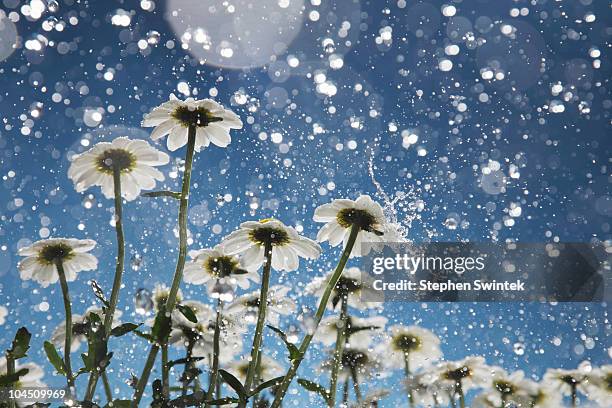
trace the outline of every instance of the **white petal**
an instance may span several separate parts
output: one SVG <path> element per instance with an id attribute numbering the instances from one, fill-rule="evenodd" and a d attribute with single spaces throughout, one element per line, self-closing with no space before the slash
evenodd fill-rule
<path id="1" fill-rule="evenodd" d="M 168 119 L 157 126 L 155 128 L 152 132 L 150 136 L 152 140 L 157 140 L 168 134 L 172 129 L 172 128 L 176 126 L 181 126 L 176 121 L 172 119 Z"/>
<path id="2" fill-rule="evenodd" d="M 184 146 L 187 142 L 187 128 L 179 126 L 175 126 L 171 131 L 167 141 L 167 146 L 170 151 L 174 151 Z"/>
<path id="3" fill-rule="evenodd" d="M 214 123 L 206 126 L 207 133 L 209 138 L 212 143 L 220 147 L 226 147 L 230 144 L 231 140 L 230 134 L 229 134 L 228 130 L 216 125 Z"/>

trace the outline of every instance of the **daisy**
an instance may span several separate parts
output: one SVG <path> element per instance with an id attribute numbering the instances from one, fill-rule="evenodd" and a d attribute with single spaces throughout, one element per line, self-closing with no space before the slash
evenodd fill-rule
<path id="1" fill-rule="evenodd" d="M 585 384 L 585 388 L 587 392 L 588 398 L 603 406 L 611 401 L 612 401 L 612 365 L 605 365 L 593 370 L 591 374 L 588 375 L 588 383 Z"/>
<path id="2" fill-rule="evenodd" d="M 267 295 L 267 306 L 266 321 L 273 326 L 278 326 L 281 315 L 290 315 L 296 311 L 296 302 L 286 295 L 290 290 L 288 286 L 276 285 L 271 287 Z M 254 292 L 240 296 L 232 303 L 227 307 L 226 312 L 235 316 L 239 320 L 244 321 L 249 324 L 256 323 L 259 304 L 260 294 L 259 290 Z"/>
<path id="3" fill-rule="evenodd" d="M 278 364 L 276 360 L 262 354 L 261 356 L 260 371 L 258 374 L 260 381 L 263 382 L 280 376 L 284 374 L 284 368 Z M 242 382 L 246 379 L 249 363 L 248 359 L 242 359 L 231 362 L 228 366 L 228 371 L 231 373 Z"/>
<path id="4" fill-rule="evenodd" d="M 328 303 L 328 308 L 334 310 L 344 296 L 348 306 L 360 310 L 364 310 L 368 308 L 373 308 L 381 306 L 381 302 L 374 302 L 369 300 L 374 299 L 380 299 L 380 295 L 377 291 L 373 290 L 373 279 L 356 267 L 352 267 L 344 270 L 333 290 L 332 295 Z M 306 286 L 305 293 L 320 297 L 324 294 L 327 285 L 335 271 L 330 271 L 325 276 L 317 277 Z"/>
<path id="5" fill-rule="evenodd" d="M 0 306 L 0 326 L 5 324 L 6 320 L 6 316 L 8 316 L 8 310 L 6 307 L 2 306 Z"/>
<path id="6" fill-rule="evenodd" d="M 436 369 L 437 376 L 431 378 L 434 382 L 439 382 L 442 387 L 454 387 L 458 393 L 463 394 L 469 390 L 486 384 L 490 376 L 490 369 L 486 364 L 484 358 L 479 356 L 470 356 L 458 361 L 447 361 L 438 365 Z"/>
<path id="7" fill-rule="evenodd" d="M 153 291 L 152 300 L 155 311 L 159 311 L 163 305 L 165 305 L 167 301 L 171 289 L 164 284 L 159 283 L 155 285 Z M 176 303 L 181 303 L 183 297 L 182 292 L 179 288 L 176 299 Z"/>
<path id="8" fill-rule="evenodd" d="M 587 375 L 588 370 L 586 369 L 591 366 L 587 361 L 586 364 L 582 364 L 576 369 L 567 370 L 565 369 L 548 369 L 543 378 L 544 383 L 563 395 L 571 397 L 573 406 L 575 406 L 577 398 L 577 392 L 579 391 L 584 394 L 588 394 L 588 390 L 586 389 L 589 379 Z"/>
<path id="9" fill-rule="evenodd" d="M 329 241 L 330 245 L 334 247 L 342 243 L 346 247 L 353 224 L 360 228 L 357 236 L 350 255 L 351 257 L 367 255 L 370 251 L 370 245 L 361 245 L 365 243 L 398 242 L 401 240 L 395 228 L 386 221 L 382 207 L 366 195 L 360 195 L 356 201 L 348 199 L 335 199 L 330 203 L 319 206 L 315 211 L 313 218 L 315 222 L 327 223 L 318 231 L 317 242 Z"/>
<path id="10" fill-rule="evenodd" d="M 175 95 L 171 93 L 170 100 L 153 109 L 149 114 L 145 115 L 142 125 L 144 127 L 156 127 L 151 134 L 152 140 L 157 140 L 168 134 L 167 146 L 169 150 L 174 151 L 188 143 L 188 128 L 193 125 L 196 129 L 195 138 L 195 150 L 198 152 L 212 143 L 220 147 L 226 147 L 231 143 L 230 129 L 241 129 L 243 125 L 237 114 L 210 99 L 196 100 L 190 97 L 184 101 L 178 99 Z"/>
<path id="11" fill-rule="evenodd" d="M 488 386 L 491 392 L 486 399 L 495 403 L 495 406 L 513 404 L 517 406 L 529 406 L 532 400 L 531 395 L 534 384 L 524 378 L 524 372 L 519 370 L 509 374 L 507 371 L 500 367 L 491 367 L 491 369 Z"/>
<path id="12" fill-rule="evenodd" d="M 248 289 L 250 285 L 250 281 L 259 282 L 259 275 L 255 272 L 246 270 L 241 267 L 239 258 L 234 256 L 225 254 L 222 247 L 218 245 L 211 249 L 194 250 L 189 252 L 189 256 L 193 259 L 184 267 L 184 282 L 199 285 L 206 284 L 209 294 L 213 293 L 217 285 L 230 285 L 233 289 L 237 286 L 243 289 Z"/>
<path id="13" fill-rule="evenodd" d="M 208 305 L 195 301 L 187 301 L 182 304 L 192 309 L 197 319 L 197 323 L 190 322 L 178 309 L 172 312 L 172 329 L 169 337 L 168 344 L 172 344 L 178 347 L 188 347 L 191 343 L 192 351 L 192 356 L 202 358 L 195 364 L 205 364 L 210 365 L 212 358 L 214 343 L 214 336 L 216 320 L 216 312 Z M 242 325 L 231 315 L 222 314 L 219 343 L 220 347 L 219 362 L 224 363 L 231 361 L 237 354 L 241 353 L 243 347 L 242 336 L 245 331 Z"/>
<path id="14" fill-rule="evenodd" d="M 18 265 L 21 279 L 26 280 L 32 279 L 44 287 L 57 282 L 59 278 L 57 266 L 61 264 L 67 281 L 76 281 L 77 273 L 84 270 L 93 270 L 97 268 L 97 258 L 89 253 L 96 245 L 95 241 L 88 239 L 82 240 L 70 238 L 51 238 L 35 242 L 30 246 L 19 249 L 18 255 L 26 257 Z"/>
<path id="15" fill-rule="evenodd" d="M 380 316 L 366 318 L 362 318 L 354 316 L 350 316 L 347 323 L 348 343 L 350 347 L 356 347 L 367 348 L 372 342 L 379 331 L 384 329 L 387 322 L 387 318 Z M 340 316 L 330 316 L 322 320 L 317 331 L 315 332 L 313 340 L 321 343 L 326 346 L 330 346 L 334 344 L 337 338 L 337 331 L 340 324 Z"/>
<path id="16" fill-rule="evenodd" d="M 88 327 L 87 326 L 92 314 L 97 315 L 102 322 L 104 319 L 104 314 L 101 308 L 91 307 L 83 315 L 73 314 L 72 317 L 72 325 L 71 352 L 77 351 L 80 347 L 81 343 L 88 341 L 86 336 Z M 66 336 L 66 323 L 64 321 L 55 328 L 51 337 L 51 342 L 58 348 L 63 349 Z M 119 326 L 121 324 L 120 319 L 122 312 L 117 310 L 114 313 L 112 328 Z"/>
<path id="17" fill-rule="evenodd" d="M 11 384 L 12 388 L 20 389 L 35 388 L 44 388 L 48 386 L 41 381 L 44 375 L 44 371 L 39 365 L 32 363 L 20 364 L 16 362 L 15 370 L 18 371 L 21 369 L 27 369 L 28 373 L 20 377 L 16 383 Z M 8 370 L 6 356 L 0 356 L 0 377 L 7 374 Z M 25 407 L 37 402 L 36 400 L 27 400 L 19 399 L 16 406 Z"/>
<path id="18" fill-rule="evenodd" d="M 365 348 L 349 347 L 345 347 L 342 354 L 340 369 L 338 373 L 338 378 L 341 382 L 350 379 L 356 380 L 359 384 L 364 378 L 373 378 L 376 374 L 380 373 L 383 367 L 382 363 L 378 354 Z M 333 354 L 330 358 L 322 363 L 321 368 L 325 370 L 330 370 L 334 363 Z"/>
<path id="19" fill-rule="evenodd" d="M 537 383 L 527 379 L 524 379 L 521 384 L 524 393 L 528 395 L 528 404 L 523 405 L 530 408 L 557 408 L 563 406 L 562 401 L 562 395 L 543 382 L 541 383 Z"/>
<path id="20" fill-rule="evenodd" d="M 386 342 L 380 346 L 385 348 L 390 358 L 386 360 L 392 368 L 404 368 L 408 374 L 431 365 L 442 357 L 439 338 L 431 331 L 418 326 L 412 326 L 394 325 L 389 328 L 390 333 Z"/>
<path id="21" fill-rule="evenodd" d="M 267 219 L 256 222 L 252 221 L 242 223 L 239 229 L 228 235 L 221 244 L 225 254 L 232 255 L 240 255 L 243 267 L 255 269 L 262 265 L 266 257 L 265 248 L 268 244 L 271 248 L 271 265 L 273 269 L 280 271 L 293 271 L 299 268 L 299 257 L 307 259 L 317 259 L 321 253 L 321 247 L 311 239 L 300 236 L 294 228 L 286 225 L 276 219 Z"/>
<path id="22" fill-rule="evenodd" d="M 369 392 L 361 401 L 354 403 L 349 406 L 352 408 L 368 408 L 377 407 L 380 402 L 390 394 L 390 391 L 386 389 L 378 389 Z"/>
<path id="23" fill-rule="evenodd" d="M 432 371 L 424 371 L 416 375 L 412 375 L 403 380 L 406 387 L 406 389 L 410 391 L 410 396 L 413 402 L 416 406 L 429 407 L 447 406 L 450 402 L 450 397 L 454 392 L 454 387 L 431 381 Z"/>
<path id="24" fill-rule="evenodd" d="M 110 142 L 99 142 L 86 152 L 73 156 L 68 173 L 69 178 L 73 181 L 77 192 L 82 192 L 93 186 L 100 186 L 103 194 L 106 198 L 111 199 L 115 197 L 114 169 L 120 172 L 121 196 L 128 201 L 136 199 L 142 190 L 149 190 L 155 188 L 156 181 L 164 181 L 164 175 L 154 167 L 169 163 L 169 156 L 151 146 L 144 140 L 131 140 L 126 137 L 119 137 Z"/>

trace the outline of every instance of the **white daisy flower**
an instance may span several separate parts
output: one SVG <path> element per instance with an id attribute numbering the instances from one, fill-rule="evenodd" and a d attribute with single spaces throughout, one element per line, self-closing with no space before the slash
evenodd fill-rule
<path id="1" fill-rule="evenodd" d="M 584 362 L 576 369 L 548 369 L 543 378 L 543 383 L 565 396 L 569 396 L 573 398 L 577 398 L 577 393 L 580 392 L 586 395 L 588 391 L 586 386 L 589 381 L 590 365 L 588 362 Z"/>
<path id="2" fill-rule="evenodd" d="M 258 375 L 261 382 L 264 382 L 283 375 L 285 372 L 284 368 L 273 359 L 262 354 L 261 357 L 260 371 Z M 248 359 L 242 359 L 231 362 L 226 369 L 242 382 L 244 383 L 247 374 L 249 363 Z"/>
<path id="3" fill-rule="evenodd" d="M 501 405 L 524 406 L 531 406 L 532 398 L 531 393 L 533 392 L 535 384 L 524 378 L 524 373 L 520 370 L 510 373 L 500 367 L 492 366 L 488 382 L 488 386 L 489 392 L 485 393 L 487 401 L 493 402 L 496 407 Z"/>
<path id="4" fill-rule="evenodd" d="M 256 272 L 246 270 L 241 267 L 239 258 L 234 256 L 225 254 L 221 246 L 218 245 L 211 249 L 194 250 L 189 252 L 189 256 L 193 259 L 185 264 L 184 273 L 184 282 L 197 285 L 206 285 L 210 295 L 215 289 L 215 285 L 220 284 L 229 285 L 234 288 L 237 286 L 243 289 L 248 289 L 250 285 L 250 281 L 259 282 L 259 276 Z"/>
<path id="5" fill-rule="evenodd" d="M 386 221 L 382 207 L 367 195 L 361 195 L 357 200 L 343 199 L 335 199 L 330 203 L 319 206 L 315 211 L 313 221 L 326 223 L 317 233 L 317 242 L 329 241 L 330 245 L 335 247 L 342 243 L 346 247 L 352 226 L 357 225 L 360 229 L 350 255 L 351 257 L 367 255 L 370 251 L 370 245 L 361 245 L 365 243 L 400 242 L 401 238 L 394 227 Z"/>
<path id="6" fill-rule="evenodd" d="M 486 364 L 484 358 L 480 356 L 470 356 L 458 361 L 448 361 L 440 363 L 435 370 L 438 375 L 430 377 L 434 382 L 440 382 L 443 387 L 453 387 L 460 388 L 465 394 L 468 390 L 485 385 L 490 377 L 490 369 Z"/>
<path id="7" fill-rule="evenodd" d="M 437 381 L 432 381 L 431 379 L 434 374 L 437 378 L 437 372 L 427 370 L 415 375 L 412 375 L 405 379 L 403 381 L 407 389 L 411 391 L 411 395 L 416 406 L 428 407 L 447 406 L 450 404 L 451 397 L 454 392 L 454 386 L 449 386 Z"/>
<path id="8" fill-rule="evenodd" d="M 149 190 L 155 188 L 156 181 L 164 181 L 164 175 L 154 167 L 169 163 L 169 156 L 151 146 L 144 140 L 131 140 L 126 137 L 119 137 L 110 142 L 99 142 L 86 152 L 73 156 L 71 165 L 68 171 L 68 176 L 74 181 L 76 192 L 82 192 L 93 186 L 100 186 L 105 197 L 109 199 L 114 198 L 114 168 L 120 171 L 121 196 L 128 201 L 136 199 L 142 190 Z"/>
<path id="9" fill-rule="evenodd" d="M 267 305 L 266 321 L 273 326 L 278 326 L 281 315 L 288 315 L 293 314 L 296 310 L 296 303 L 287 294 L 290 290 L 288 286 L 277 285 L 270 287 L 268 292 Z M 226 312 L 235 316 L 240 321 L 244 321 L 249 324 L 254 324 L 257 319 L 260 295 L 259 290 L 254 292 L 240 296 L 226 308 Z"/>
<path id="10" fill-rule="evenodd" d="M 73 281 L 77 278 L 77 273 L 81 271 L 93 270 L 97 268 L 97 258 L 89 253 L 95 246 L 96 242 L 90 239 L 81 240 L 70 238 L 52 238 L 38 241 L 30 246 L 19 249 L 18 255 L 27 257 L 18 263 L 18 267 L 21 279 L 26 280 L 33 280 L 40 284 L 43 288 L 58 281 L 59 277 L 57 269 L 57 263 L 61 261 L 67 281 Z"/>
<path id="11" fill-rule="evenodd" d="M 349 347 L 367 348 L 380 331 L 384 329 L 388 319 L 382 316 L 378 316 L 363 318 L 349 315 L 347 325 L 348 341 Z M 335 343 L 339 326 L 341 324 L 339 316 L 330 316 L 323 319 L 314 335 L 313 340 L 321 343 L 326 346 L 330 346 Z"/>
<path id="12" fill-rule="evenodd" d="M 239 229 L 228 235 L 221 244 L 224 252 L 229 255 L 241 255 L 241 262 L 244 267 L 250 269 L 256 269 L 264 263 L 265 257 L 265 245 L 272 245 L 272 268 L 279 271 L 293 271 L 299 268 L 299 257 L 307 259 L 317 259 L 321 253 L 321 247 L 315 242 L 307 238 L 300 236 L 294 228 L 286 225 L 276 219 L 268 219 L 256 222 L 252 221 L 242 223 Z"/>
<path id="13" fill-rule="evenodd" d="M 406 369 L 406 363 L 411 374 L 423 368 L 430 366 L 442 357 L 442 353 L 440 349 L 440 339 L 432 332 L 424 328 L 417 326 L 394 325 L 389 328 L 389 335 L 387 341 L 379 346 L 388 352 L 389 358 L 386 360 L 391 368 Z"/>
<path id="14" fill-rule="evenodd" d="M 172 314 L 172 328 L 168 342 L 178 347 L 187 347 L 188 343 L 193 342 L 192 357 L 203 357 L 195 364 L 199 365 L 204 364 L 210 365 L 214 346 L 214 335 L 216 320 L 216 312 L 209 306 L 197 301 L 186 301 L 182 304 L 192 309 L 197 319 L 197 323 L 190 322 L 179 310 L 174 310 Z M 245 331 L 244 327 L 231 315 L 222 312 L 222 322 L 220 328 L 220 348 L 219 361 L 224 364 L 230 361 L 238 354 L 242 352 L 243 345 L 242 336 Z"/>
<path id="15" fill-rule="evenodd" d="M 348 347 L 343 349 L 340 367 L 338 374 L 338 379 L 340 383 L 348 379 L 352 379 L 353 372 L 357 378 L 357 382 L 361 382 L 364 378 L 372 378 L 381 373 L 383 366 L 381 359 L 382 356 L 366 348 Z M 334 364 L 333 352 L 330 357 L 322 363 L 321 368 L 323 370 L 329 372 Z"/>
<path id="16" fill-rule="evenodd" d="M 43 388 L 47 386 L 44 382 L 41 381 L 44 376 L 44 371 L 40 366 L 34 363 L 19 364 L 19 360 L 15 364 L 16 371 L 23 369 L 28 369 L 28 373 L 20 378 L 18 382 L 11 386 L 18 389 L 33 388 Z M 0 376 L 7 375 L 7 361 L 5 356 L 0 356 Z M 22 407 L 28 406 L 38 401 L 36 400 L 25 400 L 19 399 L 17 402 L 17 406 Z"/>
<path id="17" fill-rule="evenodd" d="M 378 390 L 373 390 L 368 393 L 361 401 L 349 404 L 350 408 L 369 408 L 378 407 L 380 402 L 390 394 L 390 391 L 386 389 L 376 389 Z"/>
<path id="18" fill-rule="evenodd" d="M 6 307 L 2 306 L 0 306 L 0 326 L 5 324 L 6 320 L 6 316 L 8 316 L 8 310 Z"/>
<path id="19" fill-rule="evenodd" d="M 342 297 L 345 296 L 348 306 L 359 310 L 380 307 L 383 303 L 370 301 L 372 299 L 380 299 L 380 293 L 373 289 L 373 279 L 356 267 L 351 267 L 344 270 L 338 281 L 328 302 L 328 308 L 332 310 L 336 309 L 339 304 Z M 306 286 L 305 293 L 310 294 L 319 298 L 323 296 L 327 285 L 334 271 L 330 271 L 325 275 L 321 277 L 317 277 Z"/>
<path id="20" fill-rule="evenodd" d="M 178 99 L 175 95 L 171 93 L 170 100 L 153 109 L 149 114 L 145 115 L 142 125 L 144 127 L 156 127 L 151 134 L 152 140 L 157 140 L 169 134 L 167 144 L 169 150 L 174 151 L 188 143 L 188 126 L 196 126 L 195 149 L 198 152 L 212 143 L 220 147 L 226 147 L 231 143 L 230 129 L 241 129 L 243 125 L 238 115 L 214 101 L 210 99 L 197 100 L 190 98 L 183 101 Z"/>
<path id="21" fill-rule="evenodd" d="M 527 403 L 517 406 L 525 406 L 531 408 L 557 408 L 563 406 L 562 401 L 562 395 L 548 386 L 544 382 L 538 383 L 524 378 L 519 385 L 521 388 L 521 393 L 527 395 Z M 516 402 L 520 403 L 520 400 Z"/>
<path id="22" fill-rule="evenodd" d="M 605 365 L 594 369 L 588 376 L 588 381 L 585 385 L 585 390 L 589 399 L 594 401 L 603 406 L 604 406 L 612 401 L 612 365 Z"/>
<path id="23" fill-rule="evenodd" d="M 81 343 L 87 342 L 87 324 L 92 314 L 97 315 L 101 321 L 104 321 L 104 314 L 101 308 L 91 307 L 87 309 L 84 315 L 72 314 L 72 325 L 71 352 L 77 351 L 80 347 Z M 50 341 L 57 347 L 63 350 L 65 344 L 66 332 L 66 324 L 64 320 L 57 326 L 53 332 Z M 112 328 L 121 325 L 120 318 L 123 312 L 116 310 L 114 313 Z"/>

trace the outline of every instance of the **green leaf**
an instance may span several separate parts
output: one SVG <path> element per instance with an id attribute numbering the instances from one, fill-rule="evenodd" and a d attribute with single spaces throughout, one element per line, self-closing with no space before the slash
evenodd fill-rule
<path id="1" fill-rule="evenodd" d="M 206 357 L 193 357 L 189 358 L 183 358 L 175 360 L 169 361 L 166 365 L 167 368 L 170 368 L 176 365 L 185 364 L 190 364 L 188 363 L 199 361 L 204 359 Z"/>
<path id="2" fill-rule="evenodd" d="M 17 330 L 16 334 L 12 343 L 11 349 L 7 350 L 7 354 L 10 354 L 10 357 L 15 360 L 26 357 L 26 354 L 30 347 L 30 343 L 31 335 L 25 327 L 22 327 Z"/>
<path id="3" fill-rule="evenodd" d="M 224 397 L 224 398 L 212 400 L 205 401 L 206 404 L 211 405 L 224 405 L 240 403 L 240 399 L 233 397 Z"/>
<path id="4" fill-rule="evenodd" d="M 171 320 L 170 316 L 166 316 L 165 307 L 162 307 L 158 312 L 155 318 L 154 324 L 152 328 L 151 333 L 156 342 L 160 344 L 166 344 L 168 338 L 171 330 Z"/>
<path id="5" fill-rule="evenodd" d="M 117 399 L 110 402 L 103 407 L 105 408 L 129 408 L 131 405 L 132 400 L 123 400 Z"/>
<path id="6" fill-rule="evenodd" d="M 23 368 L 10 375 L 0 375 L 0 386 L 9 386 L 18 381 L 19 381 L 20 377 L 24 376 L 29 373 L 29 369 L 25 368 Z"/>
<path id="7" fill-rule="evenodd" d="M 287 337 L 285 333 L 281 330 L 273 326 L 269 325 L 267 325 L 267 327 L 274 331 L 282 339 L 285 344 L 288 351 L 290 360 L 295 360 L 301 357 L 301 354 L 298 348 L 292 343 L 287 340 Z"/>
<path id="8" fill-rule="evenodd" d="M 177 200 L 181 198 L 181 194 L 180 192 L 168 191 L 154 191 L 152 192 L 146 192 L 141 194 L 141 196 L 146 197 L 154 198 L 155 197 L 168 197 L 172 198 L 177 199 Z"/>
<path id="9" fill-rule="evenodd" d="M 107 308 L 111 305 L 110 304 L 105 297 L 104 292 L 100 285 L 99 285 L 97 281 L 93 280 L 92 279 L 91 284 L 92 290 L 97 299 L 101 301 L 103 305 Z"/>
<path id="10" fill-rule="evenodd" d="M 55 370 L 60 374 L 65 376 L 66 374 L 64 363 L 62 359 L 56 349 L 54 345 L 48 341 L 44 341 L 44 350 L 50 363 L 54 366 Z"/>
<path id="11" fill-rule="evenodd" d="M 382 328 L 378 326 L 363 326 L 353 327 L 349 326 L 346 330 L 346 333 L 348 337 L 358 332 L 366 330 L 378 330 Z"/>
<path id="12" fill-rule="evenodd" d="M 121 325 L 116 327 L 111 330 L 111 335 L 116 337 L 120 337 L 126 334 L 135 330 L 143 324 L 125 323 Z"/>
<path id="13" fill-rule="evenodd" d="M 178 304 L 177 307 L 179 310 L 185 317 L 188 320 L 193 323 L 198 323 L 197 317 L 196 316 L 193 310 L 189 307 L 184 305 Z"/>
<path id="14" fill-rule="evenodd" d="M 259 393 L 265 389 L 268 388 L 276 386 L 280 384 L 284 378 L 284 376 L 280 376 L 266 381 L 258 385 L 250 394 L 250 396 L 255 395 Z"/>
<path id="15" fill-rule="evenodd" d="M 247 393 L 245 389 L 240 380 L 226 370 L 220 369 L 219 373 L 227 384 L 236 391 L 238 395 L 241 400 L 247 400 Z"/>
<path id="16" fill-rule="evenodd" d="M 151 334 L 142 332 L 138 330 L 134 330 L 134 334 L 135 334 L 140 337 L 143 338 L 152 343 L 155 343 L 156 341 L 155 337 L 152 335 Z"/>
<path id="17" fill-rule="evenodd" d="M 324 387 L 314 382 L 304 379 L 298 379 L 297 381 L 299 385 L 300 385 L 307 390 L 319 394 L 328 404 L 330 396 L 328 390 Z"/>

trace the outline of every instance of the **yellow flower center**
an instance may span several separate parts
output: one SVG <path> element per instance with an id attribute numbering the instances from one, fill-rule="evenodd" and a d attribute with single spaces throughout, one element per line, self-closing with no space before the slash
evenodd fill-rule
<path id="1" fill-rule="evenodd" d="M 68 245 L 64 243 L 55 243 L 46 245 L 41 249 L 38 255 L 37 259 L 40 264 L 47 265 L 55 264 L 57 262 L 64 262 L 74 257 L 74 252 L 72 248 Z"/>
<path id="2" fill-rule="evenodd" d="M 222 278 L 230 276 L 232 274 L 237 274 L 244 273 L 247 272 L 239 268 L 239 263 L 236 258 L 229 256 L 219 256 L 217 257 L 211 257 L 207 258 L 204 265 L 204 269 L 212 276 L 215 278 Z"/>
<path id="3" fill-rule="evenodd" d="M 367 355 L 363 351 L 347 349 L 343 352 L 342 359 L 342 366 L 348 369 L 354 370 L 363 368 L 367 365 L 369 360 Z"/>
<path id="4" fill-rule="evenodd" d="M 198 127 L 204 127 L 209 125 L 210 123 L 222 121 L 223 119 L 215 116 L 208 110 L 202 107 L 195 109 L 191 110 L 186 106 L 179 106 L 172 114 L 173 118 L 180 122 L 184 127 L 188 127 L 194 125 Z"/>
<path id="5" fill-rule="evenodd" d="M 377 223 L 376 217 L 375 217 L 367 211 L 358 209 L 346 208 L 339 211 L 336 217 L 338 224 L 344 228 L 349 228 L 355 225 L 359 227 L 362 230 L 382 235 L 382 232 L 377 231 L 374 229 Z"/>
<path id="6" fill-rule="evenodd" d="M 274 246 L 280 246 L 288 244 L 290 242 L 288 234 L 284 230 L 279 228 L 265 227 L 259 227 L 254 229 L 249 232 L 249 239 L 253 242 L 261 246 L 264 246 L 268 243 Z"/>
<path id="7" fill-rule="evenodd" d="M 113 174 L 114 169 L 118 170 L 122 173 L 126 173 L 130 172 L 134 169 L 136 162 L 136 157 L 129 151 L 122 149 L 108 149 L 99 155 L 96 160 L 97 170 L 106 174 Z"/>
<path id="8" fill-rule="evenodd" d="M 411 334 L 407 333 L 403 333 L 396 335 L 393 339 L 393 343 L 396 349 L 401 351 L 407 354 L 418 350 L 422 347 L 422 343 L 421 339 Z"/>
<path id="9" fill-rule="evenodd" d="M 463 366 L 463 367 L 445 372 L 443 376 L 448 380 L 451 380 L 455 382 L 455 383 L 459 383 L 462 379 L 472 376 L 472 372 L 470 368 L 466 366 Z"/>
<path id="10" fill-rule="evenodd" d="M 515 389 L 514 385 L 506 381 L 498 380 L 499 381 L 494 381 L 494 386 L 497 391 L 504 395 L 511 395 L 515 393 Z"/>

